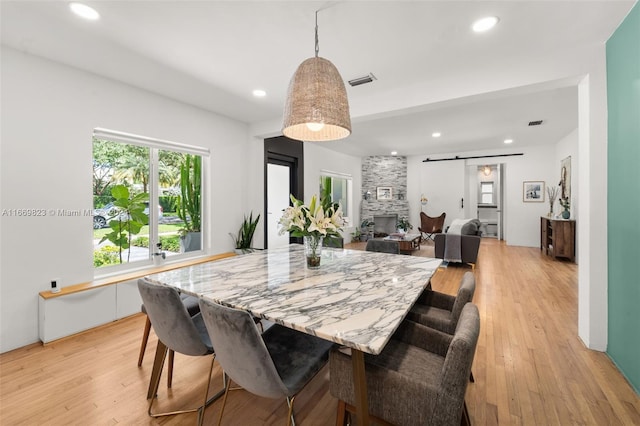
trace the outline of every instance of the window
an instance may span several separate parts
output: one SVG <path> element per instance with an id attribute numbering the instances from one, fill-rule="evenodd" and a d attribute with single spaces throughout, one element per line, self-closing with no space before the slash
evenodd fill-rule
<path id="1" fill-rule="evenodd" d="M 351 209 L 352 179 L 350 175 L 335 173 L 336 172 L 321 171 L 320 182 L 320 194 L 329 194 L 332 202 L 337 203 L 341 206 L 346 224 L 350 223 Z"/>
<path id="2" fill-rule="evenodd" d="M 102 129 L 94 129 L 93 141 L 93 244 L 94 266 L 98 268 L 127 268 L 123 264 L 144 264 L 160 258 L 156 253 L 164 253 L 164 257 L 176 256 L 188 252 L 202 251 L 202 160 L 209 152 L 205 149 Z"/>
<path id="3" fill-rule="evenodd" d="M 480 199 L 480 204 L 494 204 L 494 198 L 493 191 L 494 187 L 493 182 L 481 182 L 480 185 L 481 196 Z"/>

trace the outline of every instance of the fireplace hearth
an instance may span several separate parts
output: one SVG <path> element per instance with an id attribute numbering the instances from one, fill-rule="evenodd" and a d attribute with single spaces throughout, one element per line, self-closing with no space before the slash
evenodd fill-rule
<path id="1" fill-rule="evenodd" d="M 374 229 L 374 237 L 384 237 L 396 232 L 397 227 L 398 215 L 396 214 L 387 214 L 383 215 L 373 215 Z"/>

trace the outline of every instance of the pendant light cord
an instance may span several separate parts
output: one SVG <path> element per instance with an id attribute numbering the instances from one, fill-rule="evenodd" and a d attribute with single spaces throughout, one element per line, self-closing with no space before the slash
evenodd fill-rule
<path id="1" fill-rule="evenodd" d="M 319 51 L 319 47 L 318 28 L 318 11 L 316 11 L 315 14 L 315 57 L 318 57 Z"/>

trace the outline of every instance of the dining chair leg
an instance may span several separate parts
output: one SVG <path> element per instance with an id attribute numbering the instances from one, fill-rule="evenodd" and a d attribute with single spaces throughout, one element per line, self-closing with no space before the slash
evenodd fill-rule
<path id="1" fill-rule="evenodd" d="M 141 345 L 138 362 L 138 367 L 140 367 L 143 361 L 147 344 L 150 332 L 151 326 L 151 322 L 147 315 Z"/>
<path id="2" fill-rule="evenodd" d="M 461 418 L 461 426 L 471 426 L 471 423 L 470 418 L 466 404 L 466 400 L 463 404 L 463 410 Z"/>
<path id="3" fill-rule="evenodd" d="M 203 404 L 201 408 L 198 413 L 198 426 L 202 426 L 204 419 L 205 412 L 207 405 L 208 395 L 210 387 L 212 372 L 215 360 L 215 352 L 212 357 L 207 383 L 206 390 L 205 389 Z"/>
<path id="4" fill-rule="evenodd" d="M 169 350 L 168 355 L 169 360 L 168 358 L 167 383 L 167 387 L 170 388 L 172 387 L 172 383 L 173 371 L 175 352 L 173 350 Z"/>
<path id="5" fill-rule="evenodd" d="M 148 412 L 149 416 L 153 416 L 152 411 L 152 406 L 157 394 L 158 389 L 162 371 L 168 348 L 160 341 L 158 341 L 158 345 L 156 351 L 156 355 L 154 361 L 154 365 L 151 376 L 150 381 L 149 389 L 147 397 L 150 400 L 148 408 Z"/>
<path id="6" fill-rule="evenodd" d="M 337 409 L 336 426 L 346 426 L 346 404 L 343 400 L 339 400 Z"/>
<path id="7" fill-rule="evenodd" d="M 163 368 L 164 362 L 168 349 L 159 339 L 157 345 L 156 352 L 152 369 L 147 395 L 147 399 L 155 397 L 157 390 L 153 388 L 157 380 L 159 384 L 159 382 L 161 373 Z"/>
<path id="8" fill-rule="evenodd" d="M 220 426 L 221 424 L 222 418 L 228 395 L 230 389 L 231 379 L 229 379 L 226 384 L 225 389 L 225 391 L 221 408 L 217 425 Z"/>
<path id="9" fill-rule="evenodd" d="M 295 426 L 295 421 L 293 413 L 293 406 L 295 399 L 295 394 L 294 396 L 290 398 L 288 397 L 286 398 L 289 410 L 288 411 L 287 426 Z"/>

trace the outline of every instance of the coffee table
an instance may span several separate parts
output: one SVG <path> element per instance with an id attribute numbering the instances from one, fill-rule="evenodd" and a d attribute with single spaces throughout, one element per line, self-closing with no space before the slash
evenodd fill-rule
<path id="1" fill-rule="evenodd" d="M 395 236 L 393 235 L 383 238 L 384 240 L 397 241 L 398 243 L 400 252 L 404 254 L 410 254 L 414 251 L 420 249 L 421 235 L 417 234 L 404 234 L 404 236 Z"/>

